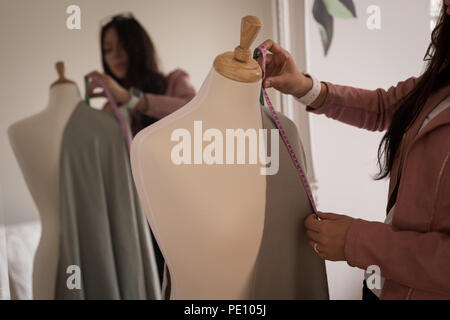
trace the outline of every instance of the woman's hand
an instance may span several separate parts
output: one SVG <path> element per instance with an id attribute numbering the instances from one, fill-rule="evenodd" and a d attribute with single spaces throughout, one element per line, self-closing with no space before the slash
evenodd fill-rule
<path id="1" fill-rule="evenodd" d="M 101 73 L 97 71 L 93 71 L 92 74 L 104 83 L 107 88 L 108 88 L 117 104 L 123 104 L 127 102 L 131 99 L 131 95 L 128 90 L 127 90 L 117 83 L 111 76 Z M 102 97 L 106 97 L 105 91 L 94 93 L 95 88 L 102 87 L 94 81 L 91 80 L 89 84 L 87 89 L 87 93 L 90 98 Z"/>
<path id="2" fill-rule="evenodd" d="M 311 79 L 305 76 L 299 71 L 291 54 L 280 46 L 274 41 L 269 39 L 263 43 L 272 54 L 267 53 L 266 60 L 266 77 L 263 86 L 267 88 L 272 87 L 283 93 L 292 95 L 298 98 L 300 98 L 306 94 L 312 88 L 313 84 Z M 257 59 L 262 68 L 263 60 L 261 56 Z"/>
<path id="3" fill-rule="evenodd" d="M 316 253 L 321 259 L 333 261 L 346 261 L 344 250 L 345 248 L 345 241 L 348 229 L 354 220 L 352 217 L 330 213 L 326 213 L 318 212 L 317 214 L 321 220 L 318 220 L 315 214 L 310 215 L 305 221 L 306 233 L 310 241 L 309 245 L 314 249 Z"/>

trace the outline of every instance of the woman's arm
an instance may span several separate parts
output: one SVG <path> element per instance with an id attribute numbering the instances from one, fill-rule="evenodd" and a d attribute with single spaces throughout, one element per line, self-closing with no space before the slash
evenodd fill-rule
<path id="1" fill-rule="evenodd" d="M 177 110 L 186 104 L 195 96 L 196 92 L 189 80 L 188 74 L 180 70 L 178 70 L 173 74 L 168 77 L 168 95 L 163 95 L 148 93 L 146 93 L 141 101 L 136 108 L 143 113 L 152 118 L 160 119 Z"/>
<path id="2" fill-rule="evenodd" d="M 371 265 L 378 265 L 381 269 L 382 276 L 409 287 L 443 294 L 450 295 L 450 235 L 448 227 L 450 219 L 450 197 L 450 162 L 448 157 L 439 159 L 423 154 L 423 172 L 432 172 L 432 168 L 439 171 L 439 177 L 435 174 L 421 174 L 420 186 L 431 186 L 430 191 L 432 201 L 421 201 L 417 210 L 423 210 L 424 219 L 439 219 L 439 229 L 428 232 L 404 231 L 383 223 L 360 220 L 354 220 L 347 232 L 345 243 L 345 256 L 349 265 L 365 269 Z M 404 210 L 410 210 L 407 206 Z"/>
<path id="3" fill-rule="evenodd" d="M 354 221 L 348 231 L 345 246 L 346 259 L 349 265 L 365 270 L 371 265 L 376 265 L 380 267 L 382 276 L 409 287 L 422 290 L 440 293 L 446 295 L 450 295 L 450 234 L 435 232 L 422 233 L 411 231 L 400 231 L 389 225 L 377 222 L 371 222 L 358 219 Z"/>
<path id="4" fill-rule="evenodd" d="M 391 123 L 392 117 L 401 101 L 408 93 L 412 91 L 418 81 L 418 78 L 413 77 L 401 82 L 387 90 L 382 89 L 370 90 L 338 85 L 327 82 L 321 84 L 326 86 L 326 91 L 322 88 L 321 96 L 310 106 L 306 108 L 309 111 L 318 114 L 324 114 L 328 117 L 354 126 L 372 131 L 383 131 L 387 129 Z"/>
<path id="5" fill-rule="evenodd" d="M 329 117 L 351 125 L 373 131 L 383 131 L 389 127 L 393 115 L 400 102 L 417 84 L 417 78 L 409 78 L 408 80 L 398 83 L 396 87 L 392 87 L 388 90 L 378 89 L 373 91 L 345 86 L 336 85 L 329 83 L 321 83 L 321 91 L 319 97 L 306 110 L 319 114 L 324 114 Z M 285 94 L 291 95 L 298 99 L 305 96 L 313 86 L 313 81 L 299 71 L 291 54 L 269 38 L 263 43 L 269 52 L 266 57 L 266 78 L 263 84 L 266 88 L 272 87 Z M 264 62 L 261 55 L 257 60 L 261 66 Z"/>

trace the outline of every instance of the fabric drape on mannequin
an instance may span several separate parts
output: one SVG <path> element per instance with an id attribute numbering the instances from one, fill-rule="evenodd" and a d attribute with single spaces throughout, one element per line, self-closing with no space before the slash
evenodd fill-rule
<path id="1" fill-rule="evenodd" d="M 72 115 L 65 129 L 61 150 L 61 177 L 60 181 L 61 189 L 60 205 L 61 209 L 61 229 L 60 252 L 56 290 L 56 299 L 160 299 L 160 289 L 153 249 L 146 220 L 142 213 L 132 177 L 127 147 L 120 125 L 112 114 L 89 107 L 84 101 L 80 101 Z M 72 270 L 78 270 L 81 277 L 81 289 L 70 287 L 76 285 L 76 271 Z"/>

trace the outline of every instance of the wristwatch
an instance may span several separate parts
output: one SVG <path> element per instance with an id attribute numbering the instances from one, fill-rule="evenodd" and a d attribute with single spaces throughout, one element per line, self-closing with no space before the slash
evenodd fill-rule
<path id="1" fill-rule="evenodd" d="M 129 90 L 131 97 L 131 99 L 126 103 L 121 105 L 121 107 L 124 107 L 130 110 L 133 110 L 143 96 L 144 95 L 142 91 L 140 89 L 133 87 L 132 86 Z"/>

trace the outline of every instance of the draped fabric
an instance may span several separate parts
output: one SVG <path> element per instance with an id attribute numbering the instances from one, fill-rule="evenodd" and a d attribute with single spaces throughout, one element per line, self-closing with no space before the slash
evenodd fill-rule
<path id="1" fill-rule="evenodd" d="M 160 299 L 160 290 L 154 254 L 147 222 L 142 213 L 132 177 L 128 152 L 122 129 L 112 114 L 91 108 L 84 101 L 80 101 L 67 124 L 62 141 L 60 165 L 61 176 L 60 181 L 60 209 L 61 218 L 60 251 L 56 288 L 56 299 Z"/>

